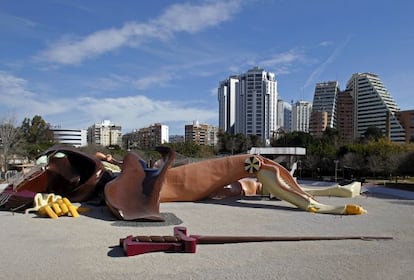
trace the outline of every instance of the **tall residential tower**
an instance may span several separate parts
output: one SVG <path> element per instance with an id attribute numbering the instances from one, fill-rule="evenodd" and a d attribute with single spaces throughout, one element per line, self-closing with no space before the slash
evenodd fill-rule
<path id="1" fill-rule="evenodd" d="M 310 116 L 312 109 L 312 105 L 310 102 L 304 101 L 297 101 L 296 103 L 292 105 L 292 131 L 296 131 L 309 132 L 309 122 Z"/>
<path id="2" fill-rule="evenodd" d="M 219 128 L 233 135 L 235 131 L 236 113 L 236 95 L 237 87 L 240 79 L 236 76 L 232 76 L 225 80 L 220 82 L 218 90 L 219 112 Z"/>
<path id="3" fill-rule="evenodd" d="M 328 81 L 330 82 L 317 83 L 316 85 L 313 99 L 312 110 L 309 123 L 309 132 L 314 135 L 321 136 L 324 131 L 328 128 L 336 128 L 336 115 L 337 97 L 340 90 L 339 87 L 339 83 L 336 81 Z"/>
<path id="4" fill-rule="evenodd" d="M 272 132 L 277 129 L 277 82 L 275 79 L 275 74 L 260 68 L 254 67 L 246 72 L 237 76 L 232 76 L 219 84 L 218 92 L 219 110 L 219 128 L 222 130 L 232 134 L 257 135 L 266 143 L 271 138 Z M 233 116 L 234 118 L 234 126 L 233 123 Z"/>
<path id="5" fill-rule="evenodd" d="M 396 114 L 400 111 L 396 103 L 383 84 L 378 75 L 371 73 L 354 73 L 347 83 L 346 90 L 352 95 L 354 102 L 354 119 L 353 117 L 354 138 L 364 137 L 364 134 L 369 127 L 376 127 L 381 129 L 386 137 L 395 142 L 405 142 L 405 130 L 398 120 Z"/>

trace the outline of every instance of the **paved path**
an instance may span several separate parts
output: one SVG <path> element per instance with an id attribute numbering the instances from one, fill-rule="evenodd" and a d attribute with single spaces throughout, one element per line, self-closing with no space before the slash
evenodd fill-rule
<path id="1" fill-rule="evenodd" d="M 414 274 L 414 199 L 371 192 L 366 195 L 350 199 L 344 198 L 318 198 L 322 202 L 330 204 L 357 203 L 367 209 L 368 213 L 360 216 L 340 216 L 308 213 L 299 210 L 283 201 L 252 198 L 192 203 L 161 203 L 161 210 L 168 218 L 169 224 L 148 224 L 116 221 L 104 207 L 93 207 L 89 213 L 78 218 L 62 217 L 56 220 L 38 217 L 34 214 L 26 215 L 0 211 L 0 274 L 0 279 L 115 279 L 119 280 L 134 279 L 295 279 L 412 279 Z M 367 235 L 394 236 L 394 241 L 361 241 L 357 240 L 256 243 L 218 245 L 197 245 L 197 254 L 153 253 L 130 257 L 125 257 L 122 250 L 118 247 L 119 239 L 131 235 L 170 235 L 175 224 L 186 226 L 190 234 L 223 235 L 268 235 L 289 236 L 322 235 Z"/>

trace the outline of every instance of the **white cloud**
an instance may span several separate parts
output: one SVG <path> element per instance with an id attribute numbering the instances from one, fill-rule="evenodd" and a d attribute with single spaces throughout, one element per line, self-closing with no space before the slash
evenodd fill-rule
<path id="1" fill-rule="evenodd" d="M 321 74 L 325 71 L 326 67 L 332 63 L 338 57 L 349 42 L 352 36 L 348 36 L 346 40 L 341 44 L 337 46 L 329 57 L 312 72 L 308 78 L 302 88 L 306 88 L 311 85 L 315 83 L 319 78 Z"/>
<path id="2" fill-rule="evenodd" d="M 134 81 L 133 84 L 136 88 L 141 90 L 146 89 L 154 85 L 160 86 L 164 86 L 166 85 L 168 81 L 172 80 L 173 78 L 171 73 L 164 73 L 160 72 L 162 73 L 157 73 L 153 75 L 139 78 Z"/>
<path id="3" fill-rule="evenodd" d="M 264 60 L 259 64 L 264 67 L 272 68 L 275 73 L 278 74 L 289 74 L 290 72 L 290 68 L 293 64 L 304 60 L 304 56 L 302 52 L 299 50 L 295 49 L 282 53 L 280 53 L 272 55 L 269 59 Z"/>
<path id="4" fill-rule="evenodd" d="M 141 128 L 157 122 L 163 123 L 172 122 L 187 122 L 196 116 L 202 120 L 212 120 L 217 118 L 217 112 L 210 110 L 197 108 L 188 103 L 179 103 L 171 101 L 159 100 L 154 100 L 144 96 L 128 96 L 119 98 L 106 98 L 102 99 L 94 98 L 80 98 L 77 102 L 84 105 L 79 107 L 80 114 L 89 116 L 90 121 L 88 125 L 91 125 L 92 120 L 100 120 L 109 119 L 114 122 L 121 125 L 126 130 Z"/>
<path id="5" fill-rule="evenodd" d="M 332 45 L 334 43 L 331 41 L 323 41 L 319 43 L 320 44 L 318 45 L 323 47 Z"/>
<path id="6" fill-rule="evenodd" d="M 112 91 L 117 90 L 121 88 L 132 81 L 130 77 L 113 74 L 111 74 L 105 77 L 101 77 L 85 83 L 86 87 L 96 90 L 101 91 Z"/>
<path id="7" fill-rule="evenodd" d="M 131 47 L 139 45 L 147 40 L 156 39 L 162 39 L 172 35 L 177 32 L 185 32 L 192 33 L 200 31 L 206 28 L 218 25 L 223 22 L 229 20 L 238 11 L 239 1 L 228 1 L 208 2 L 204 5 L 182 4 L 171 5 L 160 17 L 148 23 L 142 23 L 132 22 L 126 23 L 120 28 L 113 28 L 97 31 L 83 38 L 65 38 L 55 43 L 37 57 L 40 59 L 58 64 L 79 64 L 86 59 L 106 53 L 122 47 L 129 46 Z"/>
<path id="8" fill-rule="evenodd" d="M 54 98 L 49 98 L 41 94 L 31 91 L 26 80 L 0 71 L 0 94 L 1 98 L 0 111 L 4 111 L 10 109 L 17 112 L 18 116 L 22 118 L 32 115 L 41 114 L 47 115 L 61 113 L 71 109 L 72 100 L 63 99 L 59 100 Z"/>
<path id="9" fill-rule="evenodd" d="M 12 98 L 21 96 L 24 97 L 31 96 L 34 94 L 32 93 L 26 89 L 27 82 L 25 79 L 19 78 L 4 72 L 0 72 L 0 94 L 2 97 L 2 101 L 3 103 L 7 96 L 8 97 Z"/>
<path id="10" fill-rule="evenodd" d="M 170 122 L 183 123 L 193 120 L 195 116 L 201 121 L 214 121 L 217 117 L 217 112 L 213 110 L 197 108 L 190 100 L 186 103 L 182 103 L 166 100 L 156 100 L 143 96 L 131 96 L 112 98 L 101 98 L 87 97 L 71 98 L 51 97 L 44 93 L 36 93 L 29 90 L 29 86 L 27 81 L 9 74 L 0 72 L 0 93 L 1 99 L 0 112 L 6 113 L 8 108 L 16 112 L 16 117 L 22 120 L 26 117 L 32 117 L 35 115 L 39 115 L 49 122 L 53 122 L 52 125 L 59 125 L 64 128 L 86 128 L 95 123 L 107 119 L 119 124 L 126 130 L 141 128 L 157 122 L 166 123 Z"/>
<path id="11" fill-rule="evenodd" d="M 179 4 L 173 5 L 164 12 L 158 19 L 154 21 L 155 25 L 159 26 L 161 31 L 162 30 L 169 32 L 186 32 L 193 33 L 199 31 L 208 27 L 217 25 L 222 22 L 229 20 L 238 10 L 239 6 L 239 1 L 219 1 L 215 3 L 211 2 L 200 6 L 189 4 Z"/>

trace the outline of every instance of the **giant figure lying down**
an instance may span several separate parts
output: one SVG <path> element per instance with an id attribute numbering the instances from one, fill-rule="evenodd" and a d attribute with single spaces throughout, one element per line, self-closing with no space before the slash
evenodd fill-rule
<path id="1" fill-rule="evenodd" d="M 145 167 L 145 163 L 133 152 L 127 153 L 122 162 L 118 162 L 105 155 L 99 154 L 93 157 L 68 147 L 53 147 L 43 153 L 44 162 L 41 168 L 35 169 L 21 181 L 14 184 L 13 189 L 14 194 L 18 194 L 24 191 L 47 193 L 53 193 L 67 197 L 73 202 L 82 202 L 90 200 L 100 192 L 104 193 L 105 202 L 111 211 L 117 218 L 125 220 L 134 220 L 141 219 L 158 221 L 162 220 L 159 210 L 159 202 L 188 201 L 196 201 L 205 199 L 221 191 L 226 187 L 229 194 L 236 192 L 228 186 L 234 186 L 234 182 L 247 178 L 256 177 L 259 183 L 242 183 L 240 188 L 236 193 L 249 195 L 262 192 L 261 187 L 273 196 L 286 201 L 306 211 L 318 213 L 339 214 L 362 214 L 366 211 L 358 205 L 331 206 L 318 202 L 312 194 L 322 195 L 326 194 L 333 195 L 347 192 L 351 195 L 359 192 L 358 185 L 356 191 L 352 187 L 344 188 L 334 188 L 314 191 L 302 188 L 284 167 L 273 161 L 258 155 L 245 154 L 207 160 L 175 167 L 171 167 L 175 158 L 175 152 L 166 146 L 156 148 L 163 156 L 163 165 L 157 169 L 150 169 Z M 101 160 L 112 162 L 121 166 L 121 171 L 118 176 L 114 176 L 105 169 Z"/>

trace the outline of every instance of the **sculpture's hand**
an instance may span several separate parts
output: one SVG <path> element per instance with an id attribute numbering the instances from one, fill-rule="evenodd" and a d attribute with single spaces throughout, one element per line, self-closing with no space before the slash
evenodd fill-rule
<path id="1" fill-rule="evenodd" d="M 75 206 L 66 198 L 59 199 L 56 200 L 56 201 L 48 203 L 47 205 L 41 207 L 38 212 L 41 215 L 46 215 L 51 218 L 55 219 L 61 216 L 65 215 L 69 215 L 73 217 L 78 217 L 79 215 L 78 211 L 78 207 Z"/>
<path id="2" fill-rule="evenodd" d="M 37 193 L 34 198 L 34 207 L 26 210 L 26 214 L 30 212 L 35 211 L 40 215 L 47 216 L 51 218 L 57 218 L 63 215 L 69 215 L 73 217 L 79 217 L 79 211 L 85 211 L 88 209 L 75 206 L 66 198 L 62 198 L 61 196 L 53 194 L 45 194 Z"/>
<path id="3" fill-rule="evenodd" d="M 30 212 L 35 212 L 39 211 L 39 209 L 49 204 L 50 203 L 57 201 L 57 200 L 62 198 L 61 196 L 53 194 L 53 193 L 46 194 L 40 193 L 36 193 L 33 204 L 34 204 L 34 207 L 28 209 L 27 208 L 25 212 L 26 214 Z"/>

